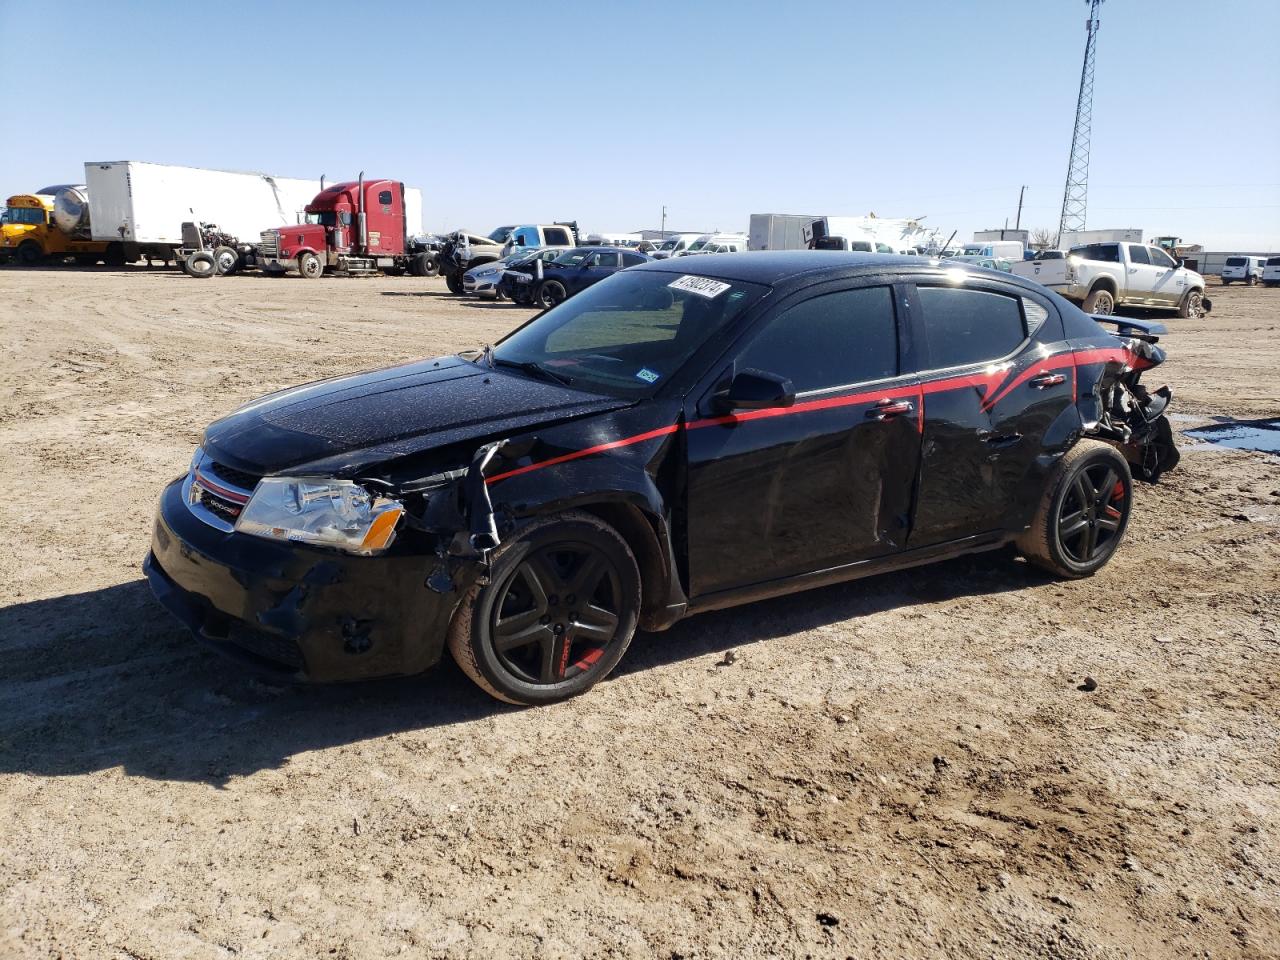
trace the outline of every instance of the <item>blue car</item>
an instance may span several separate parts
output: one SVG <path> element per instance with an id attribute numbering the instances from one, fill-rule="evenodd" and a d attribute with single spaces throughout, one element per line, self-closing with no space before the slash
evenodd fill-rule
<path id="1" fill-rule="evenodd" d="M 564 252 L 553 261 L 543 264 L 540 272 L 535 261 L 506 269 L 498 291 L 518 304 L 536 305 L 545 309 L 553 307 L 586 288 L 625 268 L 649 262 L 652 258 L 628 249 L 614 246 L 591 246 L 573 248 Z"/>

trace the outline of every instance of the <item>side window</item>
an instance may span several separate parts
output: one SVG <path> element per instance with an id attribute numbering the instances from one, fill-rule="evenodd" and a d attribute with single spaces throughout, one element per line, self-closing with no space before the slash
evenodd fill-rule
<path id="1" fill-rule="evenodd" d="M 790 378 L 798 393 L 893 377 L 898 373 L 897 334 L 892 291 L 887 285 L 836 292 L 809 299 L 790 308 L 773 318 L 739 357 L 738 369 L 755 368 Z"/>
<path id="2" fill-rule="evenodd" d="M 1023 297 L 1022 302 L 1028 335 L 1033 335 L 1048 318 L 1048 311 L 1036 301 Z"/>
<path id="3" fill-rule="evenodd" d="M 850 250 L 854 252 L 872 252 L 872 246 L 870 242 L 864 241 L 853 241 L 850 245 Z"/>
<path id="4" fill-rule="evenodd" d="M 622 258 L 624 267 L 637 265 L 646 261 L 646 257 L 632 253 L 624 253 Z"/>
<path id="5" fill-rule="evenodd" d="M 557 228 L 544 228 L 544 234 L 547 245 L 556 246 L 569 246 L 570 243 L 566 229 L 555 227 Z"/>
<path id="6" fill-rule="evenodd" d="M 877 242 L 876 245 L 876 253 L 893 254 L 893 249 L 888 245 L 883 243 Z"/>
<path id="7" fill-rule="evenodd" d="M 519 246 L 529 246 L 534 247 L 539 246 L 536 231 L 527 229 L 519 229 L 513 235 L 514 245 Z"/>
<path id="8" fill-rule="evenodd" d="M 392 202 L 392 192 L 389 190 L 384 190 L 379 192 L 378 197 L 378 203 L 382 205 L 390 205 Z"/>
<path id="9" fill-rule="evenodd" d="M 993 360 L 1011 353 L 1026 337 L 1019 298 L 980 290 L 952 287 L 924 287 L 918 288 L 918 299 L 922 307 L 930 352 L 930 367 L 943 368 Z"/>
<path id="10" fill-rule="evenodd" d="M 1151 260 L 1146 247 L 1134 244 L 1129 244 L 1129 258 L 1132 263 L 1141 264 L 1150 264 Z"/>
<path id="11" fill-rule="evenodd" d="M 1095 261 L 1116 263 L 1120 262 L 1119 255 L 1119 248 L 1117 244 L 1090 244 L 1079 249 L 1079 253 L 1086 259 Z"/>
<path id="12" fill-rule="evenodd" d="M 1147 248 L 1150 256 L 1150 262 L 1154 265 L 1167 269 L 1176 268 L 1176 262 L 1164 251 L 1157 248 Z"/>

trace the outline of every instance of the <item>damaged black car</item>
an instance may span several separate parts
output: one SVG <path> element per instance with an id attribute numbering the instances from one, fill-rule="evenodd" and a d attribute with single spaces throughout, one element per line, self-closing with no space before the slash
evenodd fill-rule
<path id="1" fill-rule="evenodd" d="M 637 629 L 660 631 L 690 614 L 1009 544 L 1057 577 L 1092 575 L 1116 552 L 1129 521 L 1133 478 L 1154 483 L 1178 458 L 1167 419 L 1168 387 L 1148 391 L 1140 374 L 1161 362 L 1160 325 L 1107 317 L 1115 332 L 1043 288 L 1008 274 L 910 258 L 799 250 L 658 261 L 622 271 L 524 324 L 493 347 L 297 387 L 254 401 L 208 427 L 187 471 L 163 491 L 145 569 L 156 596 L 203 641 L 258 667 L 301 679 L 333 681 L 418 673 L 450 653 L 478 686 L 509 703 L 542 704 L 584 692 L 615 668 Z"/>

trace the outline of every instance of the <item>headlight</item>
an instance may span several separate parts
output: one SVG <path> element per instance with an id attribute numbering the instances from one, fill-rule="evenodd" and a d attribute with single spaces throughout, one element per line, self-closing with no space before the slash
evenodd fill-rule
<path id="1" fill-rule="evenodd" d="M 236 523 L 237 531 L 267 538 L 335 547 L 351 553 L 369 555 L 382 551 L 392 544 L 403 507 L 398 501 L 376 496 L 352 481 L 317 478 L 268 477 L 261 480 Z"/>

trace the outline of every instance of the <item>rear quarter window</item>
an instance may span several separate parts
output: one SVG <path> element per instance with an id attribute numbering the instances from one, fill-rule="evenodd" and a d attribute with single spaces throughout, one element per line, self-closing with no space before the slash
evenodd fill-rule
<path id="1" fill-rule="evenodd" d="M 1020 298 L 987 291 L 954 287 L 924 286 L 918 288 L 917 296 L 922 309 L 930 356 L 930 368 L 938 369 L 994 360 L 1012 353 L 1027 337 Z"/>

